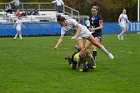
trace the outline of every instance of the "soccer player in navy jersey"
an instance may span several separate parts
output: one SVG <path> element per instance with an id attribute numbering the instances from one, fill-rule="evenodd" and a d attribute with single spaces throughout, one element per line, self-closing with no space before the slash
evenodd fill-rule
<path id="1" fill-rule="evenodd" d="M 102 35 L 103 21 L 102 17 L 98 14 L 98 10 L 99 10 L 98 6 L 93 6 L 91 9 L 92 16 L 89 18 L 90 24 L 90 28 L 89 29 L 92 33 L 93 37 L 95 38 L 96 42 L 101 42 Z M 94 58 L 94 60 L 96 60 L 97 52 L 96 46 L 94 45 L 92 45 L 93 50 L 93 54 L 92 54 Z M 91 44 L 92 43 L 88 40 L 87 39 L 85 46 L 87 48 L 89 48 Z"/>

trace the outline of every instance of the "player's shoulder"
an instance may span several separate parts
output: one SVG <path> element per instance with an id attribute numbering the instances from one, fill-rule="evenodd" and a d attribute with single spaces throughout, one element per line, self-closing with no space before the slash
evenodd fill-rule
<path id="1" fill-rule="evenodd" d="M 97 15 L 99 17 L 103 17 L 101 15 Z"/>
<path id="2" fill-rule="evenodd" d="M 77 21 L 75 19 L 68 19 L 66 20 L 70 22 Z"/>
<path id="3" fill-rule="evenodd" d="M 93 18 L 93 16 L 89 16 L 89 20 Z"/>
<path id="4" fill-rule="evenodd" d="M 121 13 L 120 16 L 123 16 L 125 14 Z"/>
<path id="5" fill-rule="evenodd" d="M 21 20 L 17 19 L 16 22 L 19 22 Z"/>
<path id="6" fill-rule="evenodd" d="M 102 16 L 101 15 L 97 15 L 99 19 L 102 19 Z"/>

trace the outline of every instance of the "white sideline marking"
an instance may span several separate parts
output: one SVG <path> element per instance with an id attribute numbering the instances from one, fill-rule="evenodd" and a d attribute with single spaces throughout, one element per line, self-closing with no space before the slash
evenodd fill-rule
<path id="1" fill-rule="evenodd" d="M 130 51 L 118 51 L 120 52 L 132 54 L 134 53 Z"/>

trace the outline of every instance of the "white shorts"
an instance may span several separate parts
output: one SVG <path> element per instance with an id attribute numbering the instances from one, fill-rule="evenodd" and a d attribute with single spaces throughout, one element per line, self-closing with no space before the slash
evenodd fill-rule
<path id="1" fill-rule="evenodd" d="M 21 27 L 16 27 L 17 32 L 18 31 L 21 31 Z"/>
<path id="2" fill-rule="evenodd" d="M 122 27 L 126 27 L 126 23 L 122 23 L 121 21 L 120 26 Z"/>
<path id="3" fill-rule="evenodd" d="M 77 40 L 80 39 L 84 38 L 88 38 L 91 34 L 91 32 L 86 28 L 88 27 L 83 26 L 81 29 L 81 31 L 77 38 Z"/>

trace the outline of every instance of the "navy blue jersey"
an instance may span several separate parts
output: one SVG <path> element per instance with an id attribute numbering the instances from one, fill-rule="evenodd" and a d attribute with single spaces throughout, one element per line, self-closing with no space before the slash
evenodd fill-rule
<path id="1" fill-rule="evenodd" d="M 102 20 L 102 17 L 99 15 L 95 15 L 97 16 L 91 16 L 89 19 L 90 23 L 90 27 L 96 28 L 100 26 L 99 23 L 100 20 Z M 100 37 L 101 39 L 102 33 L 101 29 L 98 30 L 95 30 L 92 35 L 95 37 Z"/>

